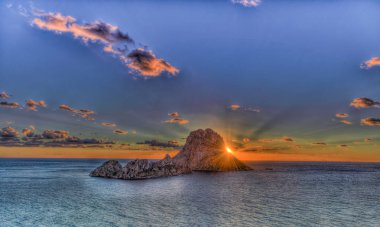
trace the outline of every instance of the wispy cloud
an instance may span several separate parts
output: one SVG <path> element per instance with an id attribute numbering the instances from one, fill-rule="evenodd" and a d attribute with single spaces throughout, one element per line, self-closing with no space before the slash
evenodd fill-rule
<path id="1" fill-rule="evenodd" d="M 366 61 L 361 64 L 361 68 L 365 69 L 369 69 L 375 66 L 380 66 L 380 57 L 374 57 Z"/>
<path id="2" fill-rule="evenodd" d="M 241 5 L 245 7 L 256 7 L 260 5 L 261 4 L 261 0 L 232 0 L 232 3 Z"/>
<path id="3" fill-rule="evenodd" d="M 123 32 L 116 26 L 99 20 L 89 23 L 79 24 L 75 17 L 62 15 L 61 13 L 43 12 L 39 10 L 34 10 L 34 15 L 37 17 L 33 19 L 33 25 L 44 30 L 52 31 L 58 34 L 67 33 L 71 34 L 75 38 L 79 39 L 86 43 L 99 43 L 103 45 L 103 51 L 107 53 L 111 53 L 115 55 L 131 70 L 145 77 L 155 77 L 159 76 L 164 72 L 173 75 L 177 74 L 180 71 L 163 59 L 157 58 L 151 51 L 144 48 L 136 48 L 128 53 L 128 45 L 134 43 L 134 41 L 128 34 Z"/>

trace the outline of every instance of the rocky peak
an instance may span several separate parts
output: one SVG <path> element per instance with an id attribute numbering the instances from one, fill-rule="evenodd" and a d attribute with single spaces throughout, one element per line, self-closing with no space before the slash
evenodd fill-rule
<path id="1" fill-rule="evenodd" d="M 167 154 L 164 159 L 156 162 L 149 162 L 148 160 L 138 159 L 131 161 L 123 167 L 116 161 L 112 160 L 105 163 L 93 171 L 90 175 L 93 176 L 114 178 L 127 179 L 142 179 L 158 177 L 171 176 L 189 173 L 193 171 L 234 171 L 251 170 L 251 168 L 247 166 L 231 154 L 226 152 L 223 138 L 217 133 L 211 129 L 204 130 L 200 129 L 190 133 L 182 150 L 177 155 L 172 158 Z"/>

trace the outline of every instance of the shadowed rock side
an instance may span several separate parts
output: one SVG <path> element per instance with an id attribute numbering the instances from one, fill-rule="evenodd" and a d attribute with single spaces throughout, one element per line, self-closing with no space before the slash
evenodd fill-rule
<path id="1" fill-rule="evenodd" d="M 114 160 L 108 161 L 90 173 L 90 176 L 97 177 L 103 177 L 119 179 L 143 179 L 159 177 L 172 176 L 190 173 L 193 171 L 246 171 L 252 169 L 246 165 L 231 154 L 225 151 L 225 145 L 222 137 L 211 129 L 204 130 L 200 129 L 190 133 L 182 150 L 177 155 L 172 158 L 168 155 L 163 159 L 156 162 L 150 162 L 145 159 L 138 159 L 128 162 L 123 168 L 118 161 Z"/>

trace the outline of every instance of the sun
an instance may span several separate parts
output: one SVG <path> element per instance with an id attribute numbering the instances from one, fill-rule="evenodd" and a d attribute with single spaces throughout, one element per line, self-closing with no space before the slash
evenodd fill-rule
<path id="1" fill-rule="evenodd" d="M 226 147 L 226 151 L 229 153 L 233 153 L 232 149 L 231 149 L 228 147 Z"/>

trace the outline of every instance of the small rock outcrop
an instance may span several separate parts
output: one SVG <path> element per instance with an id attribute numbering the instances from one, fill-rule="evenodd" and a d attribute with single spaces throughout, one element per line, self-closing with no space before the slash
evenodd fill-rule
<path id="1" fill-rule="evenodd" d="M 211 129 L 204 130 L 200 129 L 190 133 L 182 150 L 177 155 L 172 158 L 168 155 L 163 159 L 156 162 L 151 162 L 145 159 L 137 159 L 129 162 L 123 167 L 117 160 L 111 160 L 106 162 L 102 165 L 91 172 L 89 176 L 97 177 L 101 177 L 121 179 L 144 179 L 160 177 L 173 176 L 190 173 L 193 171 L 246 171 L 252 169 L 246 165 L 231 154 L 226 152 L 224 142 L 221 136 Z"/>

